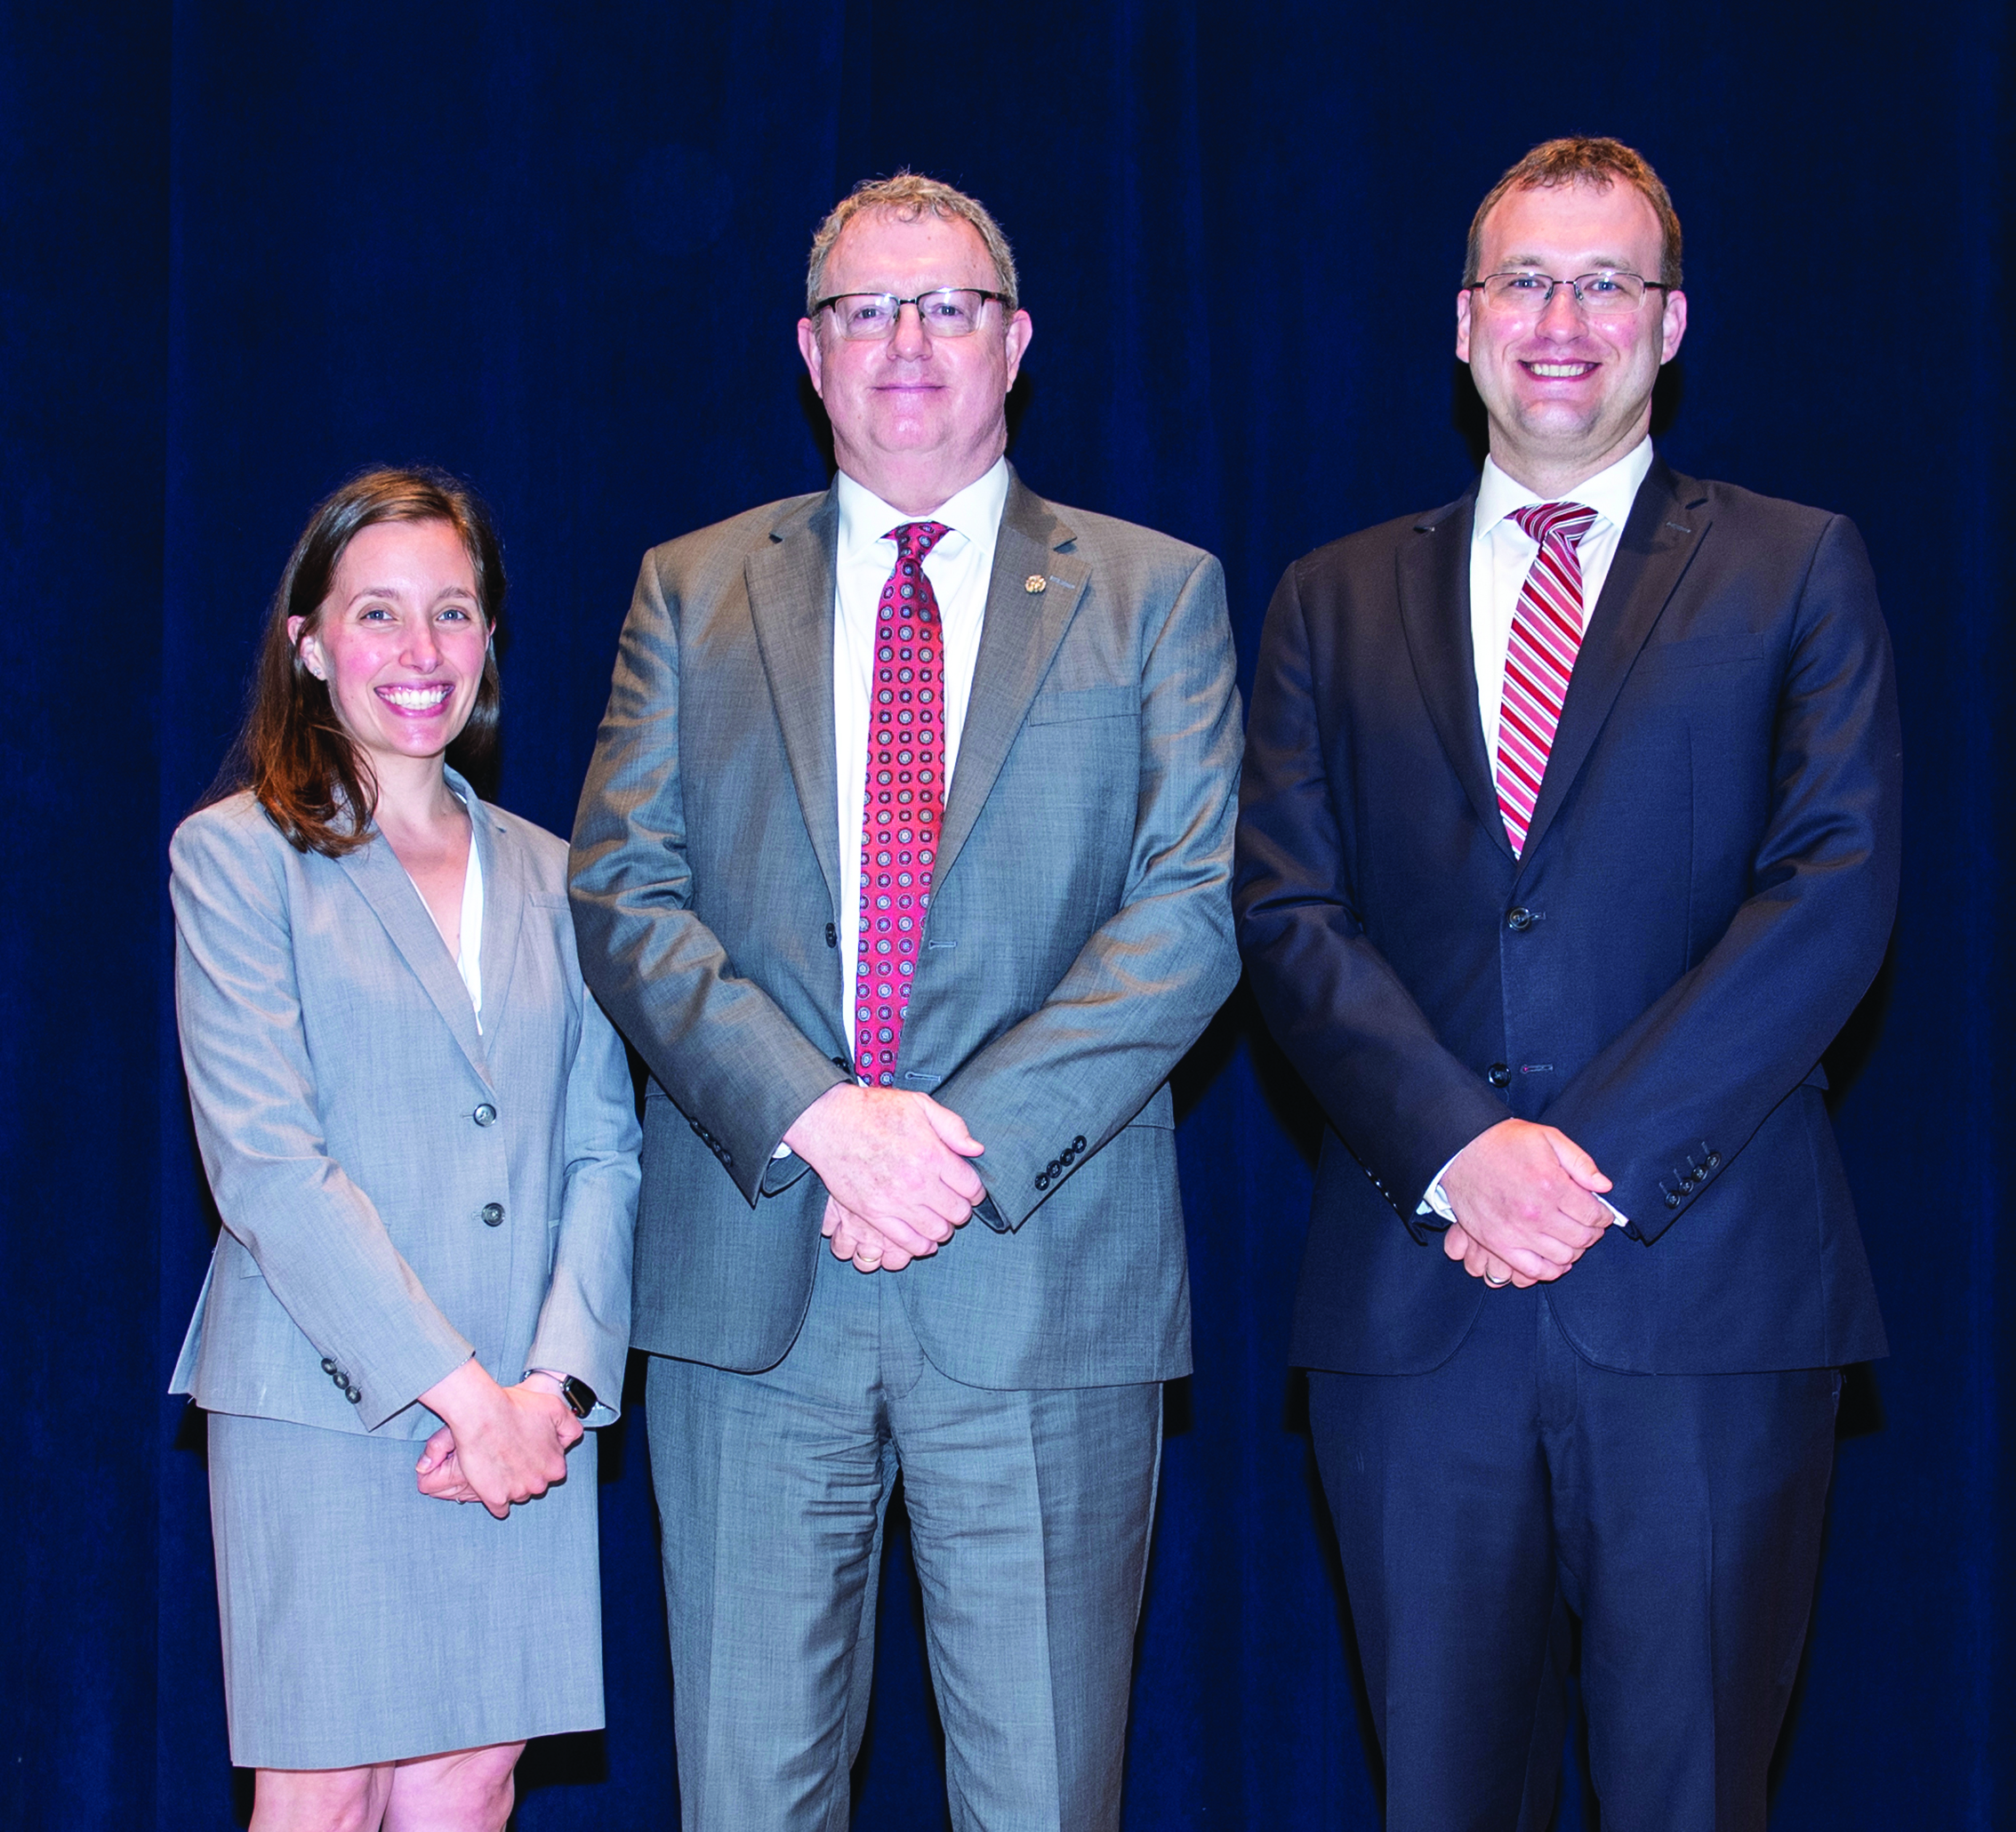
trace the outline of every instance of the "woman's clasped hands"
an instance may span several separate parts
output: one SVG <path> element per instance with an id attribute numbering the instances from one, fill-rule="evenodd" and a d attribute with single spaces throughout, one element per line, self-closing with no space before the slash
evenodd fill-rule
<path id="1" fill-rule="evenodd" d="M 473 1357 L 421 1396 L 422 1402 L 446 1422 L 429 1438 L 415 1467 L 421 1493 L 445 1500 L 481 1503 L 498 1520 L 507 1517 L 511 1505 L 528 1501 L 566 1478 L 566 1450 L 582 1437 L 583 1426 L 559 1394 L 558 1383 L 549 1375 L 532 1374 L 516 1386 L 502 1387 Z"/>

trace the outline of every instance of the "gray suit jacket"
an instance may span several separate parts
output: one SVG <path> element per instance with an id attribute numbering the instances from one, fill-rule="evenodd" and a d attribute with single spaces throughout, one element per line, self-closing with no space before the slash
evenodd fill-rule
<path id="1" fill-rule="evenodd" d="M 388 846 L 377 840 L 340 859 L 294 850 L 248 793 L 205 808 L 180 826 L 171 846 L 178 1018 L 197 1139 L 223 1227 L 171 1387 L 210 1410 L 399 1437 L 426 1437 L 440 1422 L 414 1399 L 473 1353 L 506 1385 L 537 1365 L 579 1376 L 602 1397 L 590 1424 L 615 1417 L 627 1343 L 639 1132 L 622 1045 L 581 980 L 565 892 L 565 848 L 553 835 L 481 802 L 450 772 L 471 807 L 484 883 L 483 1024 L 422 898 Z"/>
<path id="2" fill-rule="evenodd" d="M 896 1274 L 921 1345 L 941 1370 L 968 1384 L 1001 1388 L 1091 1386 L 1167 1379 L 1190 1368 L 1186 1262 L 1167 1076 L 1237 979 L 1227 889 L 1241 730 L 1221 567 L 1210 555 L 1128 524 L 1046 503 L 1015 481 L 1002 518 L 968 716 L 950 791 L 921 960 L 903 1036 L 897 1085 L 936 1094 L 986 1146 L 976 1164 L 990 1201 L 943 1251 Z M 800 1112 L 849 1073 L 837 931 L 838 858 L 832 676 L 836 502 L 831 493 L 770 504 L 655 549 L 645 558 L 575 828 L 572 890 L 587 980 L 649 1065 L 633 1341 L 647 1350 L 748 1372 L 775 1365 L 793 1342 L 808 1303 L 824 1193 L 800 1161 L 771 1153 Z"/>

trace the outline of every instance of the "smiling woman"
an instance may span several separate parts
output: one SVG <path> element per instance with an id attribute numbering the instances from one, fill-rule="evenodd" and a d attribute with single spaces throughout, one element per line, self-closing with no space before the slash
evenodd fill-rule
<path id="1" fill-rule="evenodd" d="M 207 799 L 248 788 L 290 841 L 334 858 L 365 843 L 380 787 L 368 743 L 353 746 L 344 726 L 363 735 L 379 723 L 349 706 L 341 719 L 332 701 L 325 644 L 361 652 L 387 639 L 375 633 L 414 610 L 401 595 L 370 591 L 392 582 L 371 578 L 368 564 L 401 534 L 420 539 L 438 567 L 443 546 L 453 543 L 463 572 L 440 606 L 429 606 L 441 623 L 456 616 L 466 632 L 481 626 L 481 663 L 458 700 L 463 719 L 438 714 L 449 736 L 437 750 L 456 767 L 481 774 L 494 750 L 502 701 L 494 649 L 503 615 L 505 576 L 494 532 L 478 501 L 455 479 L 428 470 L 374 470 L 355 478 L 319 507 L 299 539 L 277 591 L 264 635 L 246 727 Z M 342 634 L 324 630 L 325 611 Z"/>
<path id="2" fill-rule="evenodd" d="M 565 843 L 485 803 L 446 759 L 479 759 L 494 741 L 499 697 L 492 642 L 505 591 L 497 543 L 483 510 L 459 483 L 434 473 L 376 470 L 356 478 L 314 512 L 274 599 L 245 732 L 217 794 L 176 832 L 172 848 L 180 1032 L 196 1128 L 223 1230 L 173 1383 L 209 1413 L 209 1469 L 232 1758 L 257 1771 L 254 1832 L 388 1824 L 496 1832 L 509 1815 L 523 1740 L 602 1724 L 594 1448 L 582 1426 L 612 1421 L 626 1345 L 638 1131 L 623 1048 L 582 984 L 565 895 Z"/>

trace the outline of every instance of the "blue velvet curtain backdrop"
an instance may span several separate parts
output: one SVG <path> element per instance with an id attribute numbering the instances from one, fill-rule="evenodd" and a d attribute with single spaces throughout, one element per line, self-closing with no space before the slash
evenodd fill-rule
<path id="1" fill-rule="evenodd" d="M 9 1579 L 0 1826 L 203 1828 L 243 1822 L 225 1745 L 200 1428 L 163 1392 L 214 1225 L 192 1154 L 173 1023 L 164 846 L 229 741 L 267 595 L 310 503 L 365 462 L 429 460 L 472 478 L 497 506 L 514 584 L 502 802 L 566 830 L 639 556 L 648 544 L 825 478 L 791 335 L 809 231 L 855 179 L 910 165 L 978 193 L 1016 240 L 1035 327 L 1013 456 L 1040 492 L 1164 528 L 1225 556 L 1243 660 L 1282 566 L 1324 539 L 1454 496 L 1470 471 L 1476 415 L 1450 350 L 1463 234 L 1476 197 L 1530 143 L 1564 131 L 1616 133 L 1647 152 L 1686 221 L 1692 328 L 1666 402 L 1662 449 L 1681 469 L 1851 513 L 1873 551 L 1900 660 L 1910 795 L 1908 880 L 1890 969 L 1836 1052 L 1837 1111 L 1894 1346 L 1851 1386 L 1807 1676 L 1780 1764 L 1779 1828 L 1988 1828 L 2016 1823 L 2009 1657 L 2012 1257 L 1999 1242 L 2009 1199 L 2012 976 L 2000 945 L 2011 851 L 2011 15 L 1996 0 L 1624 8 L 1584 17 L 1315 0 L 1122 0 L 958 12 L 853 0 L 393 5 L 20 0 L 0 17 L 0 724 L 7 842 L 0 851 L 0 1162 L 6 1166 L 1 1313 L 12 1449 L 0 1551 Z M 1378 1820 L 1338 1584 L 1283 1341 L 1311 1176 L 1309 1105 L 1236 999 L 1181 1077 L 1199 1366 L 1172 1394 L 1163 1499 L 1136 1685 L 1128 1826 L 1369 1829 Z M 608 1732 L 533 1749 L 518 1824 L 530 1832 L 672 1825 L 669 1684 L 643 1433 L 636 1415 L 605 1453 Z M 935 1734 L 899 1535 L 859 1827 L 944 1824 Z"/>

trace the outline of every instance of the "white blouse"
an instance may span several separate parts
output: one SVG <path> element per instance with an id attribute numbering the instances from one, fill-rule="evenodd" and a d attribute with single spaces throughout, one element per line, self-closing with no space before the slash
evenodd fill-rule
<path id="1" fill-rule="evenodd" d="M 478 810 L 463 802 L 471 826 L 459 922 L 460 940 L 455 964 L 470 998 L 480 1035 L 482 992 L 480 963 L 484 904 L 482 866 L 476 835 Z M 422 900 L 432 920 L 434 913 L 422 896 Z"/>

